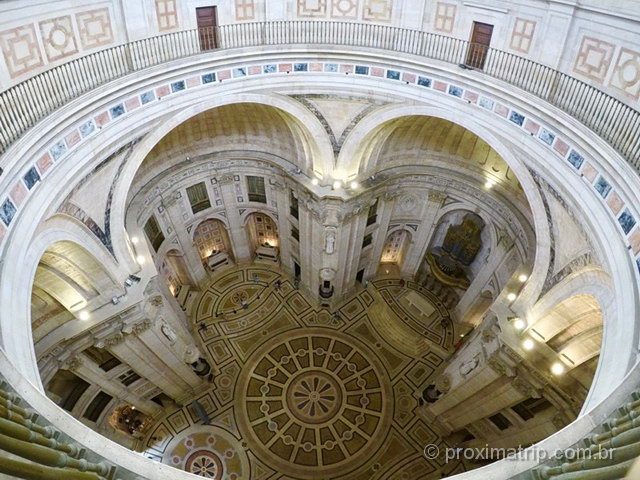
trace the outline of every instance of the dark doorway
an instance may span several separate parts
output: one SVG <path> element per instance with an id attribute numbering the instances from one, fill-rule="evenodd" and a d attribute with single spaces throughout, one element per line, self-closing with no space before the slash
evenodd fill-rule
<path id="1" fill-rule="evenodd" d="M 482 69 L 484 66 L 491 40 L 493 28 L 493 25 L 486 24 L 478 22 L 474 22 L 467 55 L 466 64 L 471 67 L 475 68 Z"/>
<path id="2" fill-rule="evenodd" d="M 301 274 L 301 269 L 300 265 L 296 262 L 294 260 L 294 276 L 297 278 L 299 278 Z"/>
<path id="3" fill-rule="evenodd" d="M 358 271 L 356 277 L 356 281 L 362 284 L 363 282 L 364 277 L 365 269 L 362 269 Z"/>
<path id="4" fill-rule="evenodd" d="M 218 47 L 217 34 L 217 7 L 214 6 L 210 7 L 204 7 L 196 8 L 197 23 L 201 50 L 204 51 L 214 49 Z"/>

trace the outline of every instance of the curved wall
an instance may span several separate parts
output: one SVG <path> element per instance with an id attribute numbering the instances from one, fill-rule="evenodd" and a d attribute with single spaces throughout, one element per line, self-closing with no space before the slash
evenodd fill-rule
<path id="1" fill-rule="evenodd" d="M 50 242 L 38 239 L 39 223 L 57 207 L 50 199 L 62 200 L 73 188 L 65 179 L 84 177 L 95 165 L 119 147 L 140 137 L 113 188 L 111 214 L 113 251 L 123 275 L 138 271 L 124 230 L 125 204 L 131 182 L 146 153 L 168 132 L 195 113 L 228 103 L 251 101 L 250 91 L 264 89 L 264 79 L 268 77 L 270 90 L 281 95 L 301 91 L 323 92 L 371 90 L 381 97 L 410 104 L 389 115 L 389 119 L 419 108 L 425 114 L 445 118 L 468 128 L 497 150 L 520 179 L 534 213 L 538 248 L 533 275 L 511 307 L 503 298 L 504 308 L 525 315 L 539 295 L 547 272 L 548 226 L 530 169 L 554 187 L 583 219 L 603 253 L 605 264 L 612 275 L 616 301 L 614 319 L 606 324 L 601 364 L 586 409 L 599 404 L 619 385 L 635 363 L 638 330 L 635 324 L 638 270 L 635 257 L 640 251 L 638 226 L 625 232 L 629 222 L 625 212 L 638 219 L 637 178 L 628 165 L 600 140 L 571 118 L 505 85 L 495 83 L 474 72 L 464 72 L 441 65 L 425 65 L 414 59 L 399 61 L 365 50 L 357 52 L 329 48 L 312 56 L 307 52 L 280 50 L 274 53 L 236 52 L 237 59 L 201 58 L 150 69 L 144 78 L 123 78 L 75 101 L 56 112 L 41 127 L 26 134 L 2 156 L 11 161 L 0 180 L 1 191 L 10 192 L 11 204 L 17 208 L 7 228 L 1 227 L 1 279 L 0 298 L 4 308 L 0 318 L 4 354 L 17 370 L 6 376 L 15 388 L 63 430 L 70 420 L 56 415 L 52 404 L 17 377 L 17 371 L 36 386 L 39 382 L 28 321 L 15 322 L 29 310 L 31 281 L 41 253 Z M 325 163 L 322 185 L 312 186 L 309 176 L 300 183 L 321 197 L 328 192 L 330 180 L 358 178 L 359 165 L 338 165 L 336 169 Z M 90 445 L 98 446 L 102 440 L 98 435 L 72 422 L 74 432 Z M 25 177 L 33 167 L 41 178 L 28 189 Z M 143 465 L 140 459 L 129 453 L 122 453 L 122 462 Z M 141 95 L 151 90 L 155 100 L 143 105 Z M 149 264 L 140 271 L 144 278 L 154 275 Z M 602 199 L 602 177 L 611 187 Z M 266 73 L 265 65 L 275 65 L 275 73 Z M 214 82 L 204 83 L 212 72 L 216 74 Z M 89 235 L 84 227 L 77 225 L 83 236 Z M 104 311 L 104 319 L 113 311 Z M 25 259 L 18 263 L 8 259 Z"/>

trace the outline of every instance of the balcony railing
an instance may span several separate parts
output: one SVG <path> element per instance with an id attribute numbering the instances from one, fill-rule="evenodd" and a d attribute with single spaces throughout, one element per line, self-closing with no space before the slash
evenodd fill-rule
<path id="1" fill-rule="evenodd" d="M 0 154 L 37 122 L 67 102 L 101 85 L 129 74 L 158 64 L 215 50 L 257 46 L 284 45 L 337 45 L 366 47 L 416 55 L 457 65 L 464 65 L 519 88 L 561 109 L 588 127 L 608 143 L 636 169 L 640 172 L 640 113 L 623 102 L 588 84 L 554 69 L 513 54 L 458 39 L 420 31 L 379 25 L 338 22 L 291 21 L 236 24 L 177 32 L 127 43 L 84 56 L 46 71 L 0 93 Z"/>

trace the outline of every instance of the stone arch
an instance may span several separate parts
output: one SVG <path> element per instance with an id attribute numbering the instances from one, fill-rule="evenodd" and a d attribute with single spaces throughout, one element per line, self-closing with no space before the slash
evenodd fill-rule
<path id="1" fill-rule="evenodd" d="M 256 209 L 254 210 L 245 212 L 243 223 L 253 250 L 257 249 L 258 247 L 267 243 L 272 247 L 279 247 L 279 239 L 278 224 L 277 220 L 272 213 L 265 211 Z"/>
<path id="2" fill-rule="evenodd" d="M 408 251 L 413 240 L 413 233 L 403 225 L 389 230 L 387 232 L 383 248 L 379 262 L 380 266 L 384 265 L 393 264 L 401 271 L 404 265 Z"/>
<path id="3" fill-rule="evenodd" d="M 194 245 L 199 254 L 202 261 L 204 261 L 211 255 L 220 251 L 231 253 L 232 247 L 229 237 L 228 230 L 225 222 L 218 218 L 209 217 L 198 223 L 193 230 L 193 239 Z"/>
<path id="4" fill-rule="evenodd" d="M 86 248 L 74 240 L 60 238 L 47 245 L 38 260 L 33 277 L 32 289 L 31 316 L 34 339 L 37 341 L 63 324 L 81 317 L 79 312 L 88 311 L 101 306 L 112 294 L 118 290 L 118 286 L 106 266 Z"/>

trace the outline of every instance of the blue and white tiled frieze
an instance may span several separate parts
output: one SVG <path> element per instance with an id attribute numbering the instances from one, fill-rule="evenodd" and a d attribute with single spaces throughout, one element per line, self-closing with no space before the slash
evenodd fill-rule
<path id="1" fill-rule="evenodd" d="M 640 273 L 640 227 L 631 208 L 613 188 L 611 182 L 570 141 L 552 128 L 497 99 L 492 98 L 472 89 L 434 78 L 430 75 L 407 71 L 401 69 L 354 63 L 317 62 L 301 61 L 295 62 L 253 64 L 231 68 L 222 68 L 161 84 L 112 105 L 89 118 L 85 118 L 76 126 L 48 145 L 20 181 L 15 184 L 7 196 L 0 201 L 0 243 L 4 238 L 8 229 L 32 189 L 34 189 L 56 163 L 61 161 L 88 138 L 107 124 L 117 121 L 128 113 L 165 97 L 196 88 L 210 87 L 223 82 L 239 80 L 245 78 L 283 74 L 298 75 L 321 72 L 339 75 L 350 75 L 372 77 L 384 82 L 400 82 L 420 88 L 430 89 L 436 93 L 453 97 L 493 113 L 504 121 L 534 137 L 552 153 L 572 166 L 576 173 L 590 184 L 606 204 L 611 214 L 616 218 L 621 234 L 636 260 Z"/>

